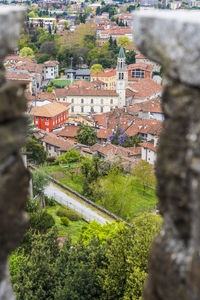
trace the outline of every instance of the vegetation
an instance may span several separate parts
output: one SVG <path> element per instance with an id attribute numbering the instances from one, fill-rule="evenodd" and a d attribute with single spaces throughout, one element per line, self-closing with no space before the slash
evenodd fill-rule
<path id="1" fill-rule="evenodd" d="M 32 59 L 34 58 L 34 52 L 31 48 L 27 47 L 25 47 L 21 49 L 19 53 L 20 56 L 22 57 L 26 57 Z"/>
<path id="2" fill-rule="evenodd" d="M 77 134 L 77 136 L 75 137 L 79 143 L 90 146 L 94 145 L 96 143 L 97 135 L 96 131 L 93 128 L 83 125 L 78 129 Z"/>
<path id="3" fill-rule="evenodd" d="M 141 176 L 137 169 L 140 169 L 140 164 L 132 174 L 128 174 L 124 173 L 120 157 L 117 157 L 112 160 L 102 160 L 95 156 L 93 159 L 85 158 L 81 158 L 79 162 L 72 163 L 70 168 L 64 168 L 61 166 L 55 166 L 43 167 L 44 170 L 59 181 L 87 197 L 96 203 L 123 218 L 129 221 L 135 216 L 139 215 L 144 212 L 154 210 L 156 209 L 157 199 L 154 188 L 155 188 L 155 177 L 152 171 L 152 167 L 147 163 L 146 171 L 143 171 L 145 175 L 146 181 L 140 182 L 139 176 Z"/>
<path id="4" fill-rule="evenodd" d="M 102 72 L 103 70 L 103 69 L 102 65 L 98 64 L 96 64 L 92 65 L 92 67 L 90 69 L 91 74 L 94 73 L 98 72 Z"/>
<path id="5" fill-rule="evenodd" d="M 68 151 L 64 154 L 60 156 L 57 159 L 56 157 L 55 163 L 72 163 L 80 161 L 81 156 L 79 152 L 77 150 L 71 149 L 73 150 Z"/>
<path id="6" fill-rule="evenodd" d="M 132 227 L 125 226 L 124 223 L 113 223 L 102 226 L 94 221 L 87 226 L 83 227 L 82 232 L 76 244 L 73 244 L 69 238 L 61 249 L 58 245 L 57 232 L 55 229 L 43 234 L 34 234 L 28 248 L 24 249 L 22 246 L 10 255 L 9 264 L 12 284 L 17 299 L 87 299 L 141 299 L 142 293 L 142 287 L 147 275 L 147 261 L 152 240 L 159 231 L 161 224 L 161 218 L 149 214 L 145 214 L 135 219 Z"/>
<path id="7" fill-rule="evenodd" d="M 33 138 L 28 138 L 26 145 L 26 151 L 29 152 L 30 152 L 29 157 L 29 159 L 34 161 L 34 163 L 39 164 L 43 164 L 46 160 L 47 156 L 47 152 L 43 149 L 45 148 Z"/>
<path id="8" fill-rule="evenodd" d="M 137 138 L 137 136 L 129 137 L 125 132 L 124 134 L 124 130 L 120 128 L 117 128 L 108 138 L 109 141 L 111 141 L 111 143 L 115 145 L 119 145 L 123 147 L 131 147 L 136 146 L 137 148 L 142 141 L 142 140 L 140 136 Z"/>

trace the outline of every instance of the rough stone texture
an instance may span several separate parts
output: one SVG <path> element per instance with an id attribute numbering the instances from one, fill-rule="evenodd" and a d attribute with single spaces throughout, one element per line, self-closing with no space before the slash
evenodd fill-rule
<path id="1" fill-rule="evenodd" d="M 200 65 L 200 44 L 198 31 L 200 33 L 200 19 L 199 12 L 195 11 L 175 11 L 159 10 L 157 11 L 146 11 L 134 13 L 133 17 L 134 21 L 133 26 L 133 34 L 138 46 L 142 51 L 146 55 L 153 60 L 158 62 L 164 66 L 166 72 L 171 78 L 180 80 L 184 83 L 199 86 L 200 82 L 200 71 L 199 73 Z"/>
<path id="2" fill-rule="evenodd" d="M 157 193 L 160 199 L 159 207 L 164 219 L 162 231 L 153 243 L 149 265 L 149 275 L 144 288 L 143 299 L 148 300 L 195 300 L 200 299 L 200 185 L 200 91 L 199 87 L 200 81 L 200 75 L 196 68 L 195 64 L 200 68 L 200 57 L 196 52 L 200 47 L 200 41 L 193 37 L 194 28 L 197 33 L 200 23 L 193 19 L 194 14 L 190 15 L 191 24 L 187 24 L 189 19 L 187 14 L 173 13 L 162 20 L 159 14 L 153 12 L 150 14 L 143 13 L 134 15 L 137 45 L 144 54 L 158 62 L 163 62 L 166 78 L 163 95 L 163 110 L 165 115 L 164 128 L 160 138 L 158 156 L 156 168 L 157 180 Z M 182 27 L 181 37 L 179 34 Z M 191 31 L 191 36 L 187 33 Z"/>
<path id="3" fill-rule="evenodd" d="M 15 249 L 19 243 L 25 230 L 27 222 L 27 218 L 23 211 L 27 199 L 29 182 L 29 173 L 25 168 L 19 152 L 21 148 L 25 143 L 26 119 L 23 114 L 26 107 L 26 101 L 23 92 L 24 88 L 16 85 L 5 82 L 3 67 L 1 63 L 0 70 L 0 157 L 0 299 L 10 300 L 14 298 L 8 276 L 7 257 L 11 250 Z M 9 54 L 12 49 L 16 46 L 17 40 L 20 30 L 21 24 L 23 20 L 23 10 L 15 7 L 0 8 L 0 58 L 2 63 L 5 56 Z"/>

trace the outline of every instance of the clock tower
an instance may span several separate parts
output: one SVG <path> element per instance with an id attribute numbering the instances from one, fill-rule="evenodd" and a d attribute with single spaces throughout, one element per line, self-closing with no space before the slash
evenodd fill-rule
<path id="1" fill-rule="evenodd" d="M 117 68 L 116 77 L 117 75 L 116 82 L 116 91 L 119 95 L 119 99 L 118 106 L 121 107 L 125 105 L 126 105 L 126 69 L 125 58 L 125 54 L 122 46 L 121 46 L 118 57 L 117 64 Z"/>

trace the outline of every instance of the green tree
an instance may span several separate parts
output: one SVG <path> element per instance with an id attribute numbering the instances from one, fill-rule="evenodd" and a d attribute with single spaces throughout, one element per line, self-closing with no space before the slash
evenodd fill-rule
<path id="1" fill-rule="evenodd" d="M 28 138 L 26 145 L 26 151 L 32 153 L 29 156 L 30 160 L 31 159 L 38 164 L 43 164 L 46 160 L 47 156 L 47 152 L 45 151 L 43 146 L 34 139 L 32 138 Z"/>
<path id="2" fill-rule="evenodd" d="M 45 172 L 41 170 L 37 170 L 32 172 L 33 189 L 34 196 L 35 195 L 42 195 L 44 192 L 45 187 L 49 184 L 49 180 Z"/>
<path id="3" fill-rule="evenodd" d="M 102 65 L 98 64 L 96 64 L 92 65 L 92 67 L 90 69 L 91 74 L 94 73 L 98 72 L 102 72 L 103 68 Z"/>
<path id="4" fill-rule="evenodd" d="M 55 162 L 58 163 L 72 163 L 80 161 L 81 157 L 80 153 L 77 150 L 73 149 L 69 151 L 68 151 L 62 155 L 57 158 Z"/>
<path id="5" fill-rule="evenodd" d="M 28 47 L 25 47 L 21 49 L 19 53 L 19 56 L 23 57 L 27 57 L 33 59 L 34 57 L 34 53 L 32 49 Z"/>
<path id="6" fill-rule="evenodd" d="M 106 263 L 106 267 L 101 272 L 100 282 L 102 283 L 104 291 L 105 291 L 106 299 L 136 299 L 134 300 L 141 299 L 142 293 L 142 288 L 147 275 L 147 263 L 152 241 L 156 234 L 158 234 L 161 228 L 161 218 L 147 213 L 134 219 L 132 228 L 125 226 L 119 231 L 117 231 L 115 237 L 113 237 L 106 255 L 107 260 Z"/>
<path id="7" fill-rule="evenodd" d="M 54 295 L 56 290 L 57 285 L 55 281 L 57 279 L 55 276 L 55 269 L 54 265 L 59 254 L 59 249 L 57 239 L 57 232 L 51 231 L 46 234 L 33 234 L 33 241 L 29 250 L 29 254 L 25 256 L 20 253 L 15 253 L 11 256 L 10 263 L 10 268 L 12 272 L 11 278 L 15 295 L 17 299 L 31 299 L 35 300 L 42 299 L 54 299 Z"/>
<path id="8" fill-rule="evenodd" d="M 118 47 L 122 46 L 123 47 L 124 47 L 131 44 L 131 40 L 127 37 L 126 36 L 122 36 L 118 38 L 117 43 Z"/>
<path id="9" fill-rule="evenodd" d="M 86 145 L 91 146 L 95 144 L 97 139 L 97 134 L 93 128 L 83 125 L 78 129 L 77 134 L 77 136 L 75 137 L 79 143 Z"/>
<path id="10" fill-rule="evenodd" d="M 143 187 L 143 196 L 145 193 L 146 187 L 154 187 L 155 185 L 156 180 L 155 177 L 153 170 L 152 165 L 151 165 L 147 162 L 141 159 L 137 166 L 134 170 L 133 174 L 136 176 L 137 180 Z"/>

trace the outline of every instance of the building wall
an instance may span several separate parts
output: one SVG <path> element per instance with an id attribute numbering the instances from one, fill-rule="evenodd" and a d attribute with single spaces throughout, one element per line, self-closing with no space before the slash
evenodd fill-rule
<path id="1" fill-rule="evenodd" d="M 56 67 L 50 66 L 45 66 L 44 69 L 44 78 L 46 79 L 50 79 L 48 80 L 53 79 L 55 79 L 58 75 L 58 64 Z"/>
<path id="2" fill-rule="evenodd" d="M 162 113 L 144 112 L 139 112 L 138 115 L 139 118 L 152 119 L 154 119 L 160 121 L 164 121 L 164 114 Z"/>
<path id="3" fill-rule="evenodd" d="M 55 157 L 59 156 L 60 153 L 59 148 L 53 145 L 51 145 L 45 142 L 43 142 L 44 149 L 46 150 L 49 156 L 51 156 Z"/>
<path id="4" fill-rule="evenodd" d="M 118 106 L 118 96 L 71 96 L 67 96 L 67 102 L 71 103 L 71 108 L 70 113 L 73 114 L 87 114 L 92 112 L 91 110 L 93 107 L 93 112 L 97 113 L 101 113 L 108 112 Z M 93 100 L 93 104 L 92 102 L 91 100 Z"/>
<path id="5" fill-rule="evenodd" d="M 160 72 L 160 70 L 161 66 L 159 64 L 152 61 L 147 58 L 144 59 L 140 58 L 136 58 L 136 63 L 144 63 L 149 64 L 153 66 L 153 71 L 156 72 Z"/>
<path id="6" fill-rule="evenodd" d="M 115 90 L 116 86 L 116 75 L 109 77 L 105 77 L 91 76 L 91 81 L 99 80 L 105 83 L 104 89 L 109 90 Z"/>
<path id="7" fill-rule="evenodd" d="M 149 149 L 145 148 L 142 147 L 141 159 L 146 161 L 151 164 L 154 165 L 156 160 L 156 152 L 153 151 Z"/>
<path id="8" fill-rule="evenodd" d="M 41 117 L 34 117 L 34 125 L 39 128 L 45 131 L 50 132 L 55 127 L 60 126 L 66 122 L 66 121 L 69 117 L 69 112 L 67 111 L 63 113 L 51 118 Z"/>

